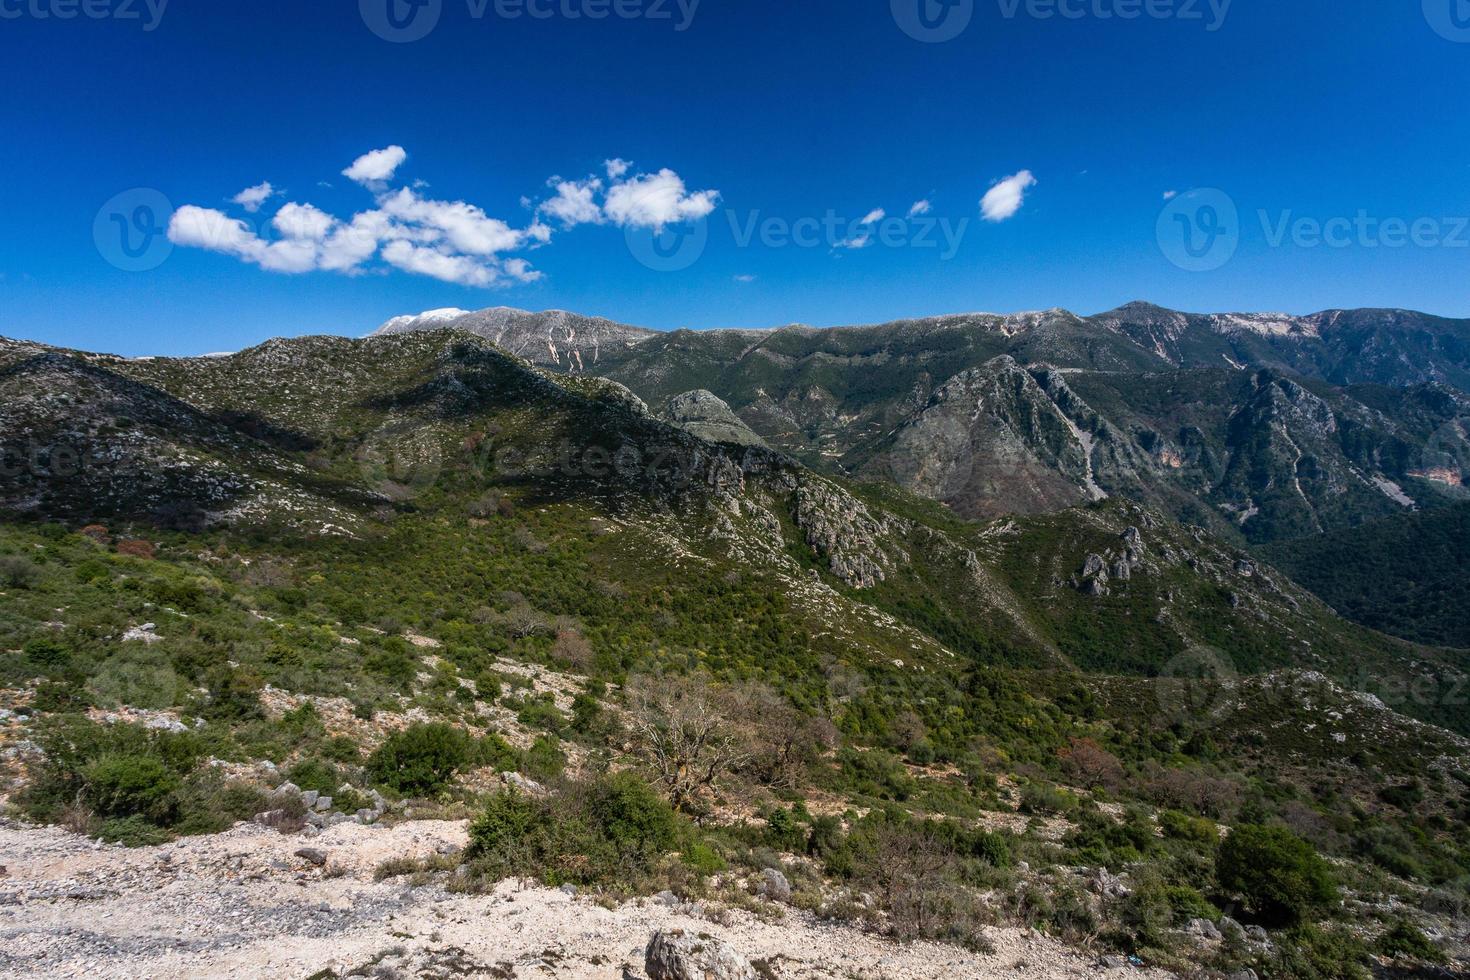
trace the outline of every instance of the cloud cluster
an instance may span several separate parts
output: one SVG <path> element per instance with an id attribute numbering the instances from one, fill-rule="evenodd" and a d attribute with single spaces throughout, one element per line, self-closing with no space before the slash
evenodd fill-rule
<path id="1" fill-rule="evenodd" d="M 612 224 L 625 228 L 648 228 L 659 232 L 668 225 L 701 219 L 712 213 L 719 201 L 719 192 L 711 190 L 689 192 L 683 179 L 667 167 L 651 174 L 641 173 L 631 176 L 632 164 L 620 159 L 611 159 L 605 162 L 607 181 L 594 175 L 580 180 L 552 179 L 549 183 L 556 195 L 539 206 L 539 212 L 557 220 L 566 228 L 582 224 Z"/>
<path id="2" fill-rule="evenodd" d="M 527 227 L 516 227 L 465 201 L 436 200 L 420 193 L 422 182 L 395 188 L 390 185 L 409 155 L 397 145 L 363 154 L 341 173 L 373 194 L 375 207 L 342 220 L 308 203 L 288 202 L 257 226 L 216 209 L 189 205 L 177 209 L 167 231 L 173 244 L 223 253 L 273 272 L 298 273 L 321 270 L 357 274 L 370 270 L 373 263 L 466 286 L 484 287 L 536 281 L 543 276 L 526 258 L 512 254 L 548 244 L 553 233 L 543 214 L 569 228 L 582 224 L 612 223 L 623 227 L 656 227 L 709 215 L 718 200 L 718 191 L 688 192 L 681 177 L 669 169 L 629 177 L 633 165 L 617 158 L 605 162 L 609 184 L 596 177 L 581 181 L 551 180 L 557 195 L 536 207 Z M 277 192 L 267 181 L 242 192 L 231 201 L 253 215 Z"/>

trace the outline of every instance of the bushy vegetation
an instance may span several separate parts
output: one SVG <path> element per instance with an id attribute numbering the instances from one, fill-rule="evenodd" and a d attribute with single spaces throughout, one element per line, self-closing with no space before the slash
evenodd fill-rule
<path id="1" fill-rule="evenodd" d="M 156 843 L 176 835 L 218 832 L 264 808 L 266 796 L 259 788 L 223 779 L 204 763 L 212 745 L 202 736 L 158 732 L 127 725 L 101 726 L 80 719 L 44 721 L 36 736 L 45 756 L 17 801 L 25 814 L 32 819 L 63 824 L 106 840 L 134 844 Z"/>
<path id="2" fill-rule="evenodd" d="M 457 772 L 469 764 L 475 749 L 472 740 L 461 731 L 446 724 L 420 724 L 392 734 L 369 758 L 368 767 L 376 781 L 400 793 L 418 795 L 433 795 L 448 785 Z"/>
<path id="3" fill-rule="evenodd" d="M 470 829 L 470 846 L 466 854 L 475 872 L 490 883 L 512 876 L 534 877 L 548 884 L 600 885 L 615 889 L 643 887 L 680 841 L 693 841 L 693 827 L 676 815 L 668 802 L 635 776 L 624 774 L 591 781 L 564 783 L 554 796 L 530 796 L 512 790 L 493 795 Z"/>
<path id="4" fill-rule="evenodd" d="M 435 487 L 380 510 L 355 538 L 148 527 L 149 549 L 118 546 L 56 526 L 0 526 L 0 685 L 29 694 L 47 756 L 21 801 L 28 815 L 134 843 L 218 828 L 264 807 L 259 790 L 222 782 L 205 760 L 271 760 L 296 785 L 332 796 L 346 813 L 367 801 L 341 784 L 475 809 L 468 886 L 515 874 L 622 895 L 666 888 L 690 895 L 714 875 L 751 882 L 770 869 L 791 876 L 796 905 L 896 935 L 984 946 L 984 925 L 1009 920 L 1164 961 L 1187 923 L 1232 911 L 1292 930 L 1275 936 L 1282 971 L 1348 976 L 1365 952 L 1336 930 L 1331 856 L 1374 885 L 1385 872 L 1441 887 L 1470 871 L 1465 790 L 1399 741 L 1330 750 L 1333 780 L 1317 779 L 1308 731 L 1329 709 L 1257 716 L 1248 704 L 1226 720 L 1169 715 L 1148 678 L 1180 651 L 1181 637 L 1142 588 L 1098 604 L 1058 587 L 1036 556 L 1066 552 L 1082 529 L 1117 518 L 1103 506 L 1080 521 L 1030 521 L 999 562 L 1044 640 L 945 583 L 974 580 L 959 558 L 857 595 L 838 582 L 834 602 L 859 599 L 840 623 L 820 623 L 790 582 L 707 541 L 694 559 L 666 562 L 667 540 L 641 527 L 625 501 L 571 480 L 502 480 L 489 491 L 478 463 L 454 458 Z M 1189 625 L 1228 647 L 1243 670 L 1281 665 L 1296 656 L 1275 633 L 1233 612 L 1229 590 L 1188 582 L 1177 603 L 1196 607 Z M 358 406 L 345 407 L 339 430 L 320 433 L 313 471 L 338 476 L 355 445 Z M 898 493 L 869 488 L 864 495 L 979 549 L 968 528 Z M 178 734 L 83 721 L 85 711 L 160 711 L 189 729 Z M 503 438 L 545 438 L 516 394 L 497 417 Z M 519 773 L 548 787 L 547 794 L 485 788 L 485 771 Z M 1319 654 L 1342 663 L 1363 649 L 1328 629 Z M 791 556 L 832 585 L 831 569 L 792 533 Z M 1102 871 L 1129 878 L 1126 899 L 1093 890 Z M 548 693 L 541 671 L 575 673 L 574 689 Z M 870 622 L 873 607 L 920 631 L 912 634 Z M 1380 947 L 1424 959 L 1407 932 Z M 156 625 L 149 639 L 121 639 L 142 622 Z M 143 540 L 140 528 L 116 528 L 121 540 Z M 927 530 L 908 543 L 922 556 Z M 514 730 L 515 748 L 492 729 Z"/>
<path id="5" fill-rule="evenodd" d="M 1310 844 L 1284 828 L 1240 825 L 1220 843 L 1217 861 L 1217 873 L 1220 886 L 1228 892 L 1238 894 L 1254 912 L 1278 924 L 1298 924 L 1331 907 L 1338 899 L 1338 891 L 1331 868 Z"/>

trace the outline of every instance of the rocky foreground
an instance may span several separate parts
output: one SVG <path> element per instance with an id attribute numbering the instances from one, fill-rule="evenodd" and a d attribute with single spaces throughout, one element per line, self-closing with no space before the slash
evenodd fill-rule
<path id="1" fill-rule="evenodd" d="M 1019 930 L 991 929 L 995 953 L 980 955 L 930 943 L 902 946 L 780 906 L 754 913 L 643 900 L 609 909 L 585 896 L 504 882 L 493 895 L 453 895 L 438 884 L 415 886 L 408 877 L 374 881 L 374 869 L 389 859 L 454 853 L 466 843 L 464 822 L 416 821 L 390 827 L 341 823 L 308 840 L 245 823 L 224 834 L 134 850 L 104 845 L 62 830 L 0 822 L 0 977 L 251 977 L 300 978 L 356 975 L 381 977 L 610 978 L 705 980 L 701 966 L 716 980 L 752 978 L 1082 978 L 1117 973 L 1042 936 Z"/>

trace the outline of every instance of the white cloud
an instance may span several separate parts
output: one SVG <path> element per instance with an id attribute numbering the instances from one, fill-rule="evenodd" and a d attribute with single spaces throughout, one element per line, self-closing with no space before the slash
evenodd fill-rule
<path id="1" fill-rule="evenodd" d="M 749 274 L 741 274 L 733 277 L 735 282 L 743 284 L 747 284 L 755 282 L 757 280 L 757 276 Z"/>
<path id="2" fill-rule="evenodd" d="M 868 247 L 871 243 L 871 237 L 869 233 L 864 232 L 860 234 L 839 243 L 838 247 L 853 250 L 859 250 Z"/>
<path id="3" fill-rule="evenodd" d="M 620 226 L 660 230 L 666 225 L 687 220 L 696 220 L 707 216 L 714 210 L 720 196 L 718 191 L 706 190 L 689 195 L 682 177 L 666 167 L 655 174 L 641 174 L 629 180 L 615 184 L 609 189 L 604 206 L 604 215 Z"/>
<path id="4" fill-rule="evenodd" d="M 248 252 L 251 241 L 258 241 L 253 231 L 242 221 L 230 217 L 217 210 L 186 205 L 177 209 L 171 219 L 168 231 L 169 238 L 175 245 L 200 248 L 244 256 Z"/>
<path id="5" fill-rule="evenodd" d="M 886 217 L 886 211 L 880 207 L 869 212 L 859 223 L 862 225 L 871 225 L 881 221 Z"/>
<path id="6" fill-rule="evenodd" d="M 407 153 L 401 146 L 393 145 L 386 148 L 369 152 L 357 158 L 352 165 L 341 173 L 349 179 L 360 184 L 369 185 L 389 180 L 407 158 Z"/>
<path id="7" fill-rule="evenodd" d="M 579 224 L 598 224 L 603 222 L 602 210 L 594 196 L 602 189 L 603 184 L 600 179 L 592 178 L 582 181 L 563 181 L 553 177 L 550 183 L 557 191 L 557 196 L 541 205 L 539 210 L 559 220 L 567 229 Z"/>
<path id="8" fill-rule="evenodd" d="M 449 254 L 429 247 L 416 245 L 406 240 L 395 240 L 385 245 L 382 253 L 385 261 L 402 270 L 431 277 L 447 282 L 470 286 L 488 286 L 493 284 L 498 276 L 490 266 L 466 256 Z"/>
<path id="9" fill-rule="evenodd" d="M 929 200 L 925 199 L 914 202 L 908 212 L 908 217 L 914 217 L 929 214 L 932 210 L 932 205 Z"/>
<path id="10" fill-rule="evenodd" d="M 981 202 L 982 215 L 986 221 L 1001 222 L 1013 217 L 1022 208 L 1026 190 L 1038 183 L 1030 170 L 1024 170 L 996 182 L 985 195 Z"/>
<path id="11" fill-rule="evenodd" d="M 444 241 L 456 251 L 478 256 L 491 256 L 501 252 L 514 250 L 523 244 L 526 233 L 512 228 L 505 222 L 488 216 L 481 208 L 464 202 L 446 202 L 421 198 L 410 189 L 404 188 L 379 200 L 383 213 L 409 226 L 404 236 L 424 242 Z"/>
<path id="12" fill-rule="evenodd" d="M 515 258 L 505 261 L 504 270 L 507 275 L 520 282 L 527 283 L 539 280 L 543 277 L 542 273 L 532 268 L 527 260 L 520 258 Z"/>
<path id="13" fill-rule="evenodd" d="M 435 200 L 420 193 L 423 183 L 394 187 L 389 184 L 408 154 L 402 147 L 392 146 L 362 155 L 342 173 L 371 192 L 374 206 L 343 220 L 309 203 L 288 202 L 257 225 L 209 208 L 187 205 L 174 212 L 167 234 L 176 245 L 218 252 L 275 272 L 294 273 L 321 270 L 354 275 L 386 266 L 456 284 L 480 287 L 535 282 L 544 277 L 526 257 L 508 254 L 549 245 L 554 233 L 544 214 L 567 226 L 612 221 L 627 227 L 651 227 L 708 216 L 720 197 L 716 190 L 689 192 L 679 175 L 668 169 L 623 180 L 632 165 L 616 158 L 605 162 L 612 186 L 593 175 L 581 181 L 551 180 L 557 196 L 538 206 L 523 197 L 522 204 L 534 211 L 529 227 L 517 228 L 464 200 Z M 279 191 L 267 183 L 238 194 L 235 202 L 254 212 Z"/>
<path id="14" fill-rule="evenodd" d="M 249 213 L 256 213 L 263 203 L 277 193 L 275 189 L 270 182 L 266 181 L 252 187 L 247 188 L 231 199 L 233 203 L 240 205 Z"/>
<path id="15" fill-rule="evenodd" d="M 300 204 L 292 202 L 285 205 L 277 212 L 271 224 L 286 238 L 316 241 L 322 241 L 337 223 L 335 218 L 309 204 Z"/>
<path id="16" fill-rule="evenodd" d="M 1163 199 L 1167 201 L 1171 200 L 1177 196 L 1178 192 L 1174 190 L 1168 190 L 1163 195 Z"/>
<path id="17" fill-rule="evenodd" d="M 263 240 L 244 222 L 213 209 L 185 206 L 178 209 L 171 219 L 168 233 L 170 240 L 177 245 L 202 248 L 235 256 L 268 270 L 286 273 L 307 272 L 317 267 L 318 244 L 310 240 L 292 239 L 270 242 Z"/>
<path id="18" fill-rule="evenodd" d="M 361 266 L 376 255 L 380 241 L 385 238 L 391 225 L 389 219 L 379 211 L 370 211 L 357 214 L 349 224 L 339 224 L 322 245 L 320 256 L 320 266 L 323 270 L 352 273 L 358 271 Z"/>

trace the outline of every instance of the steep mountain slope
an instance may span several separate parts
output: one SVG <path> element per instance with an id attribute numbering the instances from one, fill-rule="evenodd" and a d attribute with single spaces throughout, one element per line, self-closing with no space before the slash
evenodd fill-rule
<path id="1" fill-rule="evenodd" d="M 1143 304 L 1085 319 L 1057 310 L 1031 314 L 936 317 L 870 327 L 655 333 L 627 328 L 620 344 L 602 346 L 596 365 L 571 364 L 553 346 L 537 352 L 546 366 L 598 374 L 621 382 L 653 405 L 698 388 L 713 393 L 766 442 L 820 468 L 884 478 L 949 504 L 964 516 L 1044 512 L 1108 494 L 1123 494 L 1248 542 L 1280 541 L 1467 497 L 1463 474 L 1470 470 L 1470 402 L 1460 389 L 1470 384 L 1470 324 L 1399 311 L 1337 311 L 1310 316 L 1182 314 Z M 523 335 L 557 331 L 566 314 L 516 314 Z M 486 311 L 483 334 L 499 336 L 506 311 Z M 401 328 L 434 328 L 434 319 Z"/>
<path id="2" fill-rule="evenodd" d="M 563 311 L 536 313 L 502 307 L 472 312 L 455 309 L 436 310 L 413 316 L 402 316 L 391 319 L 374 331 L 373 336 L 386 336 L 435 329 L 452 329 L 481 336 L 513 354 L 524 357 L 538 365 L 576 373 L 596 373 L 604 355 L 614 356 L 656 335 L 654 331 L 623 325 L 601 318 L 583 316 Z"/>
<path id="3" fill-rule="evenodd" d="M 1183 314 L 1140 302 L 1092 318 L 1095 323 L 1120 333 L 1178 367 L 1219 367 L 1221 362 L 1256 367 L 1270 367 L 1339 385 L 1368 383 L 1401 386 L 1441 382 L 1470 391 L 1470 323 L 1401 310 L 1336 310 L 1300 317 L 1277 314 Z"/>
<path id="4" fill-rule="evenodd" d="M 21 512 L 79 522 L 128 518 L 163 522 L 185 513 L 197 527 L 276 526 L 374 541 L 405 521 L 431 521 L 418 532 L 435 538 L 446 515 L 457 523 L 508 506 L 546 510 L 575 534 L 608 535 L 609 562 L 640 554 L 651 575 L 676 580 L 691 566 L 758 576 L 789 597 L 791 630 L 819 629 L 829 658 L 903 661 L 913 666 L 967 662 L 1153 674 L 1198 644 L 1227 647 L 1245 671 L 1307 666 L 1371 687 L 1358 673 L 1366 663 L 1382 677 L 1408 670 L 1448 684 L 1463 658 L 1410 647 L 1344 624 L 1303 591 L 1202 531 L 1183 531 L 1156 510 L 1114 501 L 1027 523 L 963 524 L 946 511 L 880 484 L 859 487 L 815 473 L 759 445 L 713 442 L 652 417 L 641 401 L 613 382 L 543 373 L 475 336 L 451 332 L 418 332 L 354 342 L 330 337 L 271 342 L 226 358 L 137 361 L 43 351 L 12 364 L 17 390 L 34 390 L 29 372 L 88 378 L 87 395 L 14 401 L 28 413 L 6 435 L 66 433 L 92 458 L 116 464 L 90 466 L 79 483 L 43 470 L 0 475 L 0 499 Z M 1061 412 L 1077 413 L 1060 376 L 1035 376 L 1004 356 L 964 383 L 1012 398 L 998 433 L 1032 446 L 1054 446 L 1055 458 L 1030 461 L 1038 480 L 1067 465 L 1087 484 L 1088 455 L 1073 447 L 1082 430 Z M 172 473 L 165 489 L 153 490 L 138 473 Z"/>
<path id="5" fill-rule="evenodd" d="M 1470 565 L 1470 505 L 1460 504 L 1432 511 L 1402 514 L 1347 531 L 1337 531 L 1318 538 L 1267 548 L 1264 554 L 1346 616 L 1374 628 L 1422 642 L 1457 647 L 1470 647 L 1470 582 L 1464 572 Z"/>

